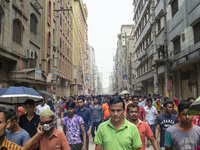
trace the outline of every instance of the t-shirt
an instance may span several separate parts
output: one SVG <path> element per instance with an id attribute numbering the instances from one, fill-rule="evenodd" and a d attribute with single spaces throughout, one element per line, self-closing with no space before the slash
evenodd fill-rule
<path id="1" fill-rule="evenodd" d="M 98 128 L 97 132 L 95 136 L 94 143 L 103 147 L 103 150 L 131 150 L 139 148 L 143 145 L 142 144 L 139 132 L 136 126 L 124 118 L 125 122 L 124 125 L 122 125 L 117 131 L 111 123 L 111 119 L 105 122 L 100 124 Z"/>
<path id="2" fill-rule="evenodd" d="M 145 117 L 146 122 L 150 125 L 154 125 L 155 123 L 155 115 L 157 115 L 157 111 L 155 107 L 153 106 L 149 109 L 148 105 L 147 107 L 146 105 L 144 108 L 146 114 Z"/>
<path id="3" fill-rule="evenodd" d="M 82 118 L 83 117 L 81 117 L 77 115 L 76 115 L 72 118 L 68 118 L 68 116 L 63 118 L 61 124 L 66 127 L 66 136 L 69 143 L 70 144 L 78 144 L 82 143 L 82 141 L 80 135 L 80 125 L 83 124 L 84 124 L 84 122 Z"/>
<path id="4" fill-rule="evenodd" d="M 153 136 L 153 133 L 151 129 L 147 123 L 139 120 L 139 124 L 137 125 L 138 131 L 139 131 L 142 143 L 142 145 L 141 150 L 145 150 L 145 137 L 149 138 Z"/>
<path id="5" fill-rule="evenodd" d="M 102 106 L 104 113 L 104 120 L 106 120 L 106 117 L 110 115 L 109 109 L 109 105 L 106 103 L 102 105 Z"/>
<path id="6" fill-rule="evenodd" d="M 163 115 L 165 114 L 162 114 L 158 115 L 156 120 L 156 124 L 159 124 L 160 126 L 160 147 L 164 147 L 165 137 L 165 132 L 167 128 L 179 122 L 178 119 L 178 117 L 172 114 L 169 116 Z"/>
<path id="7" fill-rule="evenodd" d="M 165 147 L 169 147 L 173 150 L 197 150 L 197 146 L 200 145 L 200 127 L 193 125 L 191 129 L 187 130 L 184 130 L 178 127 L 176 123 L 175 125 L 171 126 L 172 127 L 167 128 L 165 135 Z"/>
<path id="8" fill-rule="evenodd" d="M 23 146 L 26 142 L 27 141 L 30 139 L 30 134 L 29 136 L 28 132 L 23 129 L 19 132 L 17 133 L 12 133 L 11 130 L 7 130 L 6 133 L 6 138 L 11 141 L 19 145 L 19 146 Z"/>
<path id="9" fill-rule="evenodd" d="M 50 109 L 50 107 L 46 104 L 45 103 L 43 107 L 41 104 L 37 106 L 36 110 L 36 114 L 39 115 L 41 114 L 41 112 L 47 109 Z"/>
<path id="10" fill-rule="evenodd" d="M 144 116 L 145 118 L 144 114 L 145 116 L 145 111 L 143 107 L 139 106 L 139 114 L 138 118 L 141 120 L 143 120 L 142 116 L 143 117 Z"/>

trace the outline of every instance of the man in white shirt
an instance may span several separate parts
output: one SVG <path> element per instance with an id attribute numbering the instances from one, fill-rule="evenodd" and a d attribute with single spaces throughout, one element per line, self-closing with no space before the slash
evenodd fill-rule
<path id="1" fill-rule="evenodd" d="M 40 105 L 37 106 L 36 110 L 36 114 L 39 115 L 41 114 L 41 112 L 47 109 L 51 109 L 50 108 L 46 103 L 45 105 L 45 99 L 43 99 Z"/>
<path id="2" fill-rule="evenodd" d="M 153 99 L 149 98 L 145 101 L 147 102 L 147 106 L 144 107 L 145 113 L 146 114 L 145 117 L 146 122 L 147 122 L 151 129 L 154 135 L 154 139 L 155 137 L 155 131 L 156 127 L 155 123 L 155 119 L 157 115 L 157 111 L 155 107 L 153 106 L 152 105 L 152 100 Z M 149 139 L 147 142 L 149 146 Z"/>

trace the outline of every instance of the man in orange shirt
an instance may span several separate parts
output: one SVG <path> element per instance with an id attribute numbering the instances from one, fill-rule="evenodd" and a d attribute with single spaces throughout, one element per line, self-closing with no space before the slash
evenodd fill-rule
<path id="1" fill-rule="evenodd" d="M 129 121 L 136 125 L 139 131 L 142 143 L 142 145 L 141 150 L 145 150 L 145 137 L 149 138 L 154 148 L 154 150 L 159 150 L 156 140 L 154 138 L 153 133 L 151 129 L 147 123 L 142 121 L 138 119 L 139 113 L 139 107 L 136 105 L 132 103 L 127 106 L 127 116 Z"/>
<path id="2" fill-rule="evenodd" d="M 41 150 L 71 150 L 66 137 L 63 132 L 55 128 L 54 124 L 56 120 L 54 117 L 54 115 L 53 111 L 47 109 L 43 111 L 42 112 L 40 115 L 40 123 L 37 129 L 37 133 L 29 140 L 25 143 L 23 147 L 28 150 L 31 149 L 37 148 L 39 146 Z"/>
<path id="3" fill-rule="evenodd" d="M 108 116 L 109 118 L 110 114 L 109 109 L 109 105 L 108 104 L 111 98 L 109 97 L 105 99 L 105 102 L 102 106 L 104 113 L 104 121 L 108 120 L 107 119 Z"/>

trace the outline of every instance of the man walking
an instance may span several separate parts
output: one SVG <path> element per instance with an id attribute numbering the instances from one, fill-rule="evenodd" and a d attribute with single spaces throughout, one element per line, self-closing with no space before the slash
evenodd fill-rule
<path id="1" fill-rule="evenodd" d="M 165 144 L 166 150 L 197 150 L 197 146 L 199 146 L 200 144 L 200 128 L 197 126 L 192 124 L 192 120 L 194 116 L 195 115 L 188 115 L 187 112 L 190 106 L 190 103 L 186 102 L 183 102 L 178 105 L 179 118 L 180 116 L 181 120 L 182 121 L 168 128 L 167 129 L 165 135 Z"/>
<path id="2" fill-rule="evenodd" d="M 76 108 L 75 113 L 76 114 L 82 117 L 84 121 L 84 125 L 86 134 L 86 149 L 88 150 L 89 148 L 89 137 L 91 134 L 91 132 L 93 124 L 92 114 L 90 109 L 86 107 L 85 106 L 85 99 L 83 97 L 79 97 L 77 101 L 78 105 L 78 108 Z M 82 138 L 82 134 L 81 132 L 81 136 Z M 82 140 L 83 142 L 83 139 Z"/>
<path id="3" fill-rule="evenodd" d="M 139 116 L 138 116 L 140 120 L 144 121 L 145 123 L 145 111 L 143 107 L 139 106 Z M 139 97 L 135 95 L 133 95 L 132 98 L 133 103 L 138 106 L 139 101 Z"/>
<path id="4" fill-rule="evenodd" d="M 101 150 L 103 147 L 103 150 L 130 150 L 134 149 L 139 150 L 142 145 L 141 139 L 138 131 L 136 126 L 125 119 L 127 118 L 124 117 L 125 105 L 124 101 L 121 97 L 117 97 L 115 98 L 111 98 L 110 102 L 109 103 L 109 108 L 111 119 L 101 124 L 100 125 L 98 129 L 95 137 L 94 142 L 96 145 L 95 150 Z"/>
<path id="5" fill-rule="evenodd" d="M 160 145 L 160 150 L 164 150 L 165 149 L 164 145 L 165 137 L 165 132 L 167 128 L 177 123 L 178 123 L 178 118 L 176 117 L 177 116 L 172 114 L 173 108 L 174 106 L 172 101 L 166 101 L 163 106 L 165 111 L 164 112 L 164 113 L 157 116 L 156 123 L 156 128 L 155 135 L 157 143 Z M 159 143 L 158 136 L 160 132 L 160 141 Z"/>
<path id="6" fill-rule="evenodd" d="M 156 142 L 156 141 L 153 136 L 153 131 L 152 133 L 151 129 L 147 123 L 140 120 L 139 117 L 139 106 L 138 106 L 134 104 L 129 104 L 127 107 L 127 114 L 129 121 L 136 125 L 140 134 L 141 139 L 142 143 L 142 145 L 141 150 L 145 150 L 145 137 L 149 138 L 154 148 L 154 150 L 158 150 L 158 146 Z"/>
<path id="7" fill-rule="evenodd" d="M 90 109 L 93 117 L 93 121 L 92 132 L 93 141 L 94 140 L 95 134 L 95 127 L 97 131 L 99 125 L 104 121 L 104 117 L 103 110 L 102 106 L 98 104 L 99 99 L 97 99 L 99 98 L 95 96 L 93 99 L 94 99 L 94 104 L 89 106 Z"/>
<path id="8" fill-rule="evenodd" d="M 41 114 L 41 112 L 47 109 L 51 109 L 50 108 L 46 103 L 45 105 L 45 99 L 43 99 L 40 105 L 37 106 L 36 110 L 36 114 L 39 115 Z"/>

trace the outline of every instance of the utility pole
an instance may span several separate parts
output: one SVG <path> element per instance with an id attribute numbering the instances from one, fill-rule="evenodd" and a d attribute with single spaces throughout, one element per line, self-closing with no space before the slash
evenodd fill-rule
<path id="1" fill-rule="evenodd" d="M 164 13 L 164 49 L 165 63 L 165 69 L 164 67 L 165 71 L 165 97 L 169 97 L 169 95 L 167 89 L 168 75 L 168 54 L 167 39 L 167 25 L 166 10 L 166 0 L 163 0 L 163 5 L 164 9 L 163 7 Z"/>
<path id="2" fill-rule="evenodd" d="M 59 14 L 60 16 L 59 12 L 62 11 L 72 11 L 72 7 L 69 9 L 60 9 L 60 0 L 57 0 L 57 9 L 53 11 L 56 11 L 56 21 L 55 36 L 55 48 L 53 49 L 54 53 L 54 65 L 53 72 L 56 77 L 54 83 L 54 87 L 56 91 L 57 89 L 57 69 L 58 53 L 58 39 L 59 23 Z"/>
<path id="3" fill-rule="evenodd" d="M 152 26 L 153 40 L 153 60 L 154 66 L 153 64 L 154 68 L 154 94 L 158 94 L 158 54 L 157 49 L 156 45 L 157 47 L 156 36 L 156 29 L 155 14 L 155 0 L 152 0 L 151 3 L 152 16 L 152 20 L 153 28 Z"/>

